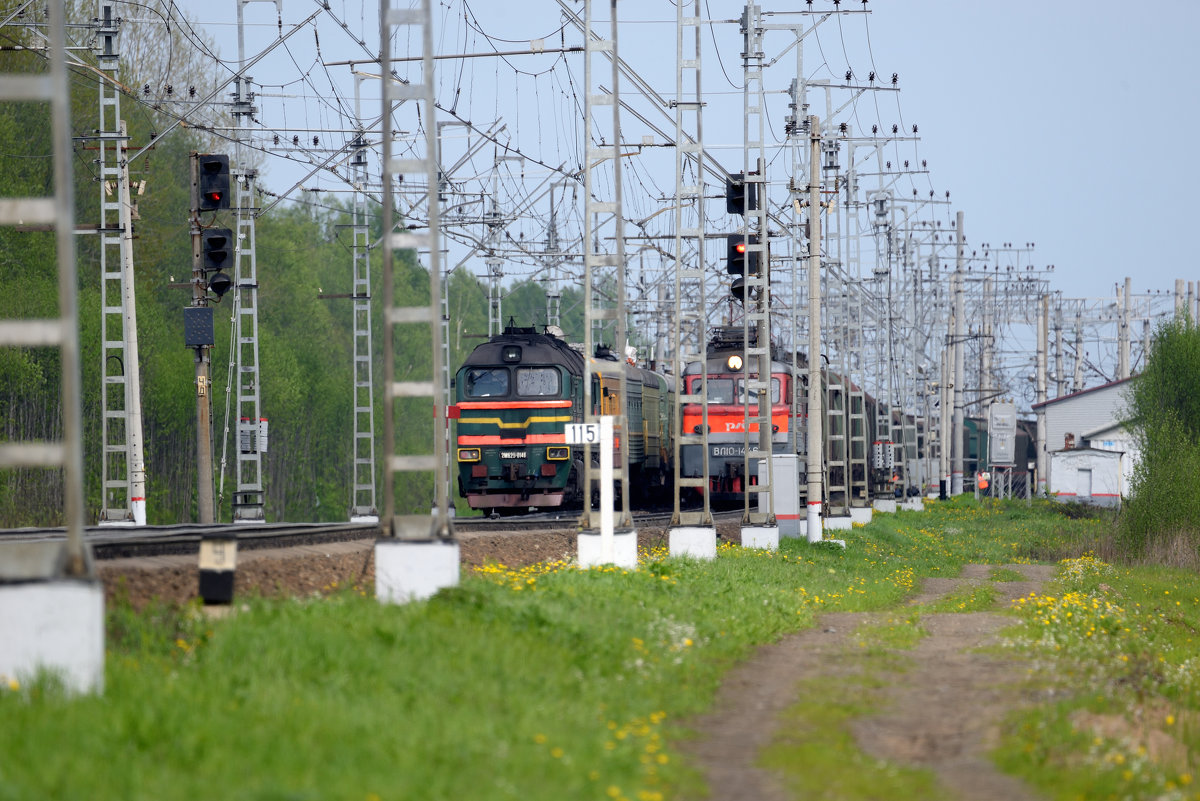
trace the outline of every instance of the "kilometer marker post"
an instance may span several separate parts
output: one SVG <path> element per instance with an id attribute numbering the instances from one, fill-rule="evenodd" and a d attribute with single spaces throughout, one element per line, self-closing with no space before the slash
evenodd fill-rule
<path id="1" fill-rule="evenodd" d="M 596 417 L 597 422 L 565 425 L 566 440 L 570 445 L 598 444 L 600 465 L 600 523 L 599 536 L 593 533 L 581 532 L 578 541 L 578 557 L 580 566 L 585 568 L 607 564 L 614 564 L 621 567 L 633 568 L 637 565 L 636 536 L 633 532 L 623 537 L 619 555 L 615 527 L 613 479 L 614 475 L 613 455 L 614 435 L 613 415 Z M 584 493 L 584 503 L 590 504 L 591 488 L 587 487 Z M 632 549 L 627 548 L 632 543 Z"/>

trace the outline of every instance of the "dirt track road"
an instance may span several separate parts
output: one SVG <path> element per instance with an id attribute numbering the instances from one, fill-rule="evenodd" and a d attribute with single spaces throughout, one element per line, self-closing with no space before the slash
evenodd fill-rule
<path id="1" fill-rule="evenodd" d="M 998 632 L 1013 620 L 993 612 L 925 613 L 920 620 L 927 633 L 912 650 L 903 650 L 906 670 L 886 670 L 870 678 L 883 682 L 876 713 L 855 719 L 850 727 L 858 747 L 870 756 L 896 764 L 930 769 L 948 796 L 973 801 L 1033 801 L 1039 797 L 1015 779 L 999 772 L 988 758 L 1004 714 L 1028 699 L 1020 686 L 1028 666 L 977 649 L 997 642 Z M 691 756 L 704 768 L 714 801 L 791 801 L 781 777 L 755 764 L 778 730 L 779 716 L 789 707 L 804 700 L 802 689 L 822 680 L 836 683 L 852 671 L 862 670 L 861 645 L 854 632 L 860 625 L 878 623 L 886 614 L 838 613 L 821 616 L 815 627 L 765 647 L 726 677 L 712 713 L 693 723 L 700 736 L 691 746 Z M 1027 578 L 1018 582 L 996 582 L 998 607 L 1007 607 L 1011 600 L 1039 590 L 1054 574 L 1053 566 L 1009 565 Z M 966 585 L 988 583 L 991 566 L 968 565 L 957 579 L 928 579 L 912 604 L 927 604 Z"/>

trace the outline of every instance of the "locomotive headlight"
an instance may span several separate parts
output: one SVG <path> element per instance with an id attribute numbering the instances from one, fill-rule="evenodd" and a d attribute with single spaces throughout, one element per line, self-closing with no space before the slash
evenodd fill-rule
<path id="1" fill-rule="evenodd" d="M 570 453 L 569 447 L 561 446 L 551 446 L 546 449 L 546 459 L 552 461 L 557 461 L 568 460 Z"/>
<path id="2" fill-rule="evenodd" d="M 518 363 L 521 361 L 522 349 L 520 345 L 506 345 L 502 347 L 501 358 L 504 363 Z"/>
<path id="3" fill-rule="evenodd" d="M 481 458 L 481 452 L 479 448 L 460 448 L 458 451 L 458 462 L 478 462 Z"/>
<path id="4" fill-rule="evenodd" d="M 742 369 L 743 365 L 743 358 L 738 354 L 733 354 L 727 358 L 727 366 L 732 371 L 737 371 Z"/>

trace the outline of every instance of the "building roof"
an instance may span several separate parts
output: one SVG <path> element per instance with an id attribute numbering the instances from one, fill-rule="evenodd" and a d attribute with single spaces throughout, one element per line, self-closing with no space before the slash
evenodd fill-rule
<path id="1" fill-rule="evenodd" d="M 1083 438 L 1088 439 L 1093 439 L 1103 433 L 1110 431 L 1125 430 L 1125 425 L 1124 421 L 1117 421 L 1115 420 L 1082 433 Z"/>
<path id="2" fill-rule="evenodd" d="M 1123 451 L 1098 449 L 1089 447 L 1087 448 L 1079 448 L 1063 449 L 1049 452 L 1053 455 L 1086 454 L 1101 456 L 1105 458 L 1111 458 L 1123 454 Z"/>
<path id="3" fill-rule="evenodd" d="M 1127 378 L 1109 382 L 1095 387 L 1087 388 L 1067 395 L 1061 396 L 1039 403 L 1033 404 L 1031 408 L 1036 409 L 1052 405 L 1069 400 L 1077 398 L 1083 395 L 1107 389 L 1125 384 L 1133 379 Z"/>

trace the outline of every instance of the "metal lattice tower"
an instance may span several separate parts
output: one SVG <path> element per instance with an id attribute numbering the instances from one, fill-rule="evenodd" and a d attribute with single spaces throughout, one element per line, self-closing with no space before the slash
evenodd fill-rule
<path id="1" fill-rule="evenodd" d="M 433 55 L 430 0 L 424 0 L 415 8 L 393 8 L 390 1 L 381 5 L 383 97 L 383 200 L 384 234 L 383 287 L 385 308 L 384 365 L 385 376 L 384 453 L 385 494 L 384 531 L 393 537 L 412 540 L 453 538 L 453 529 L 449 518 L 448 471 L 445 454 L 396 454 L 397 399 L 431 398 L 433 407 L 433 440 L 435 448 L 444 447 L 447 409 L 443 384 L 446 367 L 440 341 L 443 334 L 439 318 L 442 273 L 440 265 L 437 148 L 437 127 L 435 121 Z M 431 299 L 427 306 L 395 307 L 394 250 L 417 249 L 427 252 Z M 432 343 L 432 375 L 424 380 L 395 381 L 395 337 L 402 332 L 401 326 L 418 335 L 427 330 Z M 427 233 L 395 232 L 395 182 L 407 174 L 424 183 L 428 228 Z M 395 508 L 395 474 L 434 471 L 434 516 L 415 514 L 397 515 Z M 398 28 L 411 26 L 422 45 L 421 83 L 401 83 L 392 78 L 391 45 Z M 426 138 L 423 157 L 397 158 L 392 119 L 401 104 L 412 101 L 417 105 Z"/>
<path id="2" fill-rule="evenodd" d="M 236 418 L 236 487 L 232 504 L 233 522 L 265 522 L 265 495 L 261 456 L 266 443 L 265 421 L 261 414 L 261 380 L 259 362 L 258 316 L 258 283 L 256 257 L 255 225 L 257 210 L 255 199 L 256 170 L 248 167 L 250 128 L 255 110 L 250 76 L 245 75 L 244 7 L 251 2 L 277 2 L 277 0 L 237 0 L 239 75 L 236 79 L 232 110 L 236 129 L 235 168 L 230 171 L 238 186 L 235 193 L 234 318 Z"/>
<path id="3" fill-rule="evenodd" d="M 619 61 L 617 39 L 617 0 L 608 0 L 610 11 L 610 38 L 603 38 L 593 30 L 593 0 L 585 0 L 584 38 L 585 42 L 585 212 L 583 221 L 585 320 L 585 362 L 588 370 L 584 380 L 585 420 L 592 423 L 597 417 L 591 376 L 599 375 L 601 390 L 599 415 L 615 415 L 616 457 L 614 461 L 614 478 L 620 485 L 621 511 L 615 525 L 631 529 L 628 470 L 627 403 L 628 396 L 625 363 L 626 322 L 625 245 L 623 226 L 619 109 Z M 585 482 L 584 507 L 580 523 L 582 529 L 593 528 L 589 501 L 598 471 L 593 469 L 590 444 L 584 447 Z M 611 93 L 592 93 L 596 82 L 592 62 L 600 55 L 607 56 L 611 66 Z M 596 197 L 598 171 L 611 164 L 613 200 L 602 201 Z M 611 338 L 608 344 L 617 360 L 597 358 L 597 330 Z M 601 230 L 611 231 L 612 252 L 600 252 Z M 592 143 L 593 132 L 600 136 L 600 144 Z M 604 107 L 612 111 L 605 121 Z"/>
<path id="4" fill-rule="evenodd" d="M 561 266 L 564 260 L 558 234 L 557 215 L 554 197 L 554 185 L 550 189 L 550 212 L 547 233 L 545 256 L 547 263 L 549 276 L 546 285 L 546 326 L 561 326 L 561 289 L 560 280 Z M 565 182 L 556 185 L 565 186 Z"/>
<path id="5" fill-rule="evenodd" d="M 353 493 L 350 515 L 352 521 L 377 520 L 379 515 L 376 502 L 373 361 L 369 229 L 367 221 L 366 186 L 368 179 L 365 136 L 361 128 L 353 143 L 350 163 L 355 189 L 353 201 L 352 235 L 353 281 L 352 285 L 354 362 L 353 377 L 354 408 L 353 459 Z"/>
<path id="6" fill-rule="evenodd" d="M 502 316 L 502 295 L 503 261 L 498 254 L 503 226 L 499 206 L 499 169 L 502 158 L 498 156 L 493 163 L 492 183 L 489 209 L 484 213 L 486 249 L 487 255 L 485 261 L 489 282 L 488 329 L 489 337 L 503 333 L 504 327 Z"/>
<path id="7" fill-rule="evenodd" d="M 0 469 L 25 468 L 62 468 L 64 472 L 64 518 L 67 536 L 65 573 L 76 576 L 92 576 L 88 547 L 84 539 L 82 427 L 77 291 L 74 233 L 74 192 L 72 176 L 72 148 L 63 2 L 50 2 L 49 7 L 49 72 L 33 74 L 7 74 L 0 77 L 0 101 L 49 104 L 53 147 L 53 195 L 46 197 L 8 197 L 0 199 L 0 225 L 38 225 L 54 227 L 58 290 L 58 316 L 53 318 L 0 320 L 0 346 L 21 348 L 56 347 L 61 355 L 62 440 L 58 441 L 29 441 L 0 443 Z"/>
<path id="8" fill-rule="evenodd" d="M 706 274 L 702 120 L 701 43 L 701 3 L 695 0 L 693 16 L 684 16 L 684 0 L 677 3 L 677 70 L 675 108 L 676 131 L 675 166 L 676 181 L 675 204 L 675 265 L 673 342 L 676 385 L 674 420 L 681 425 L 684 404 L 699 404 L 701 408 L 701 432 L 679 431 L 674 444 L 674 505 L 672 525 L 712 526 L 708 484 L 709 466 L 707 369 L 701 371 L 698 392 L 687 393 L 684 372 L 689 362 L 704 363 L 708 338 L 705 281 Z M 692 477 L 681 476 L 683 446 L 699 446 L 702 454 L 700 475 Z M 700 511 L 680 511 L 680 489 L 695 488 L 702 492 L 703 505 Z M 690 225 L 685 223 L 685 204 L 691 207 Z M 689 121 L 695 134 L 694 140 L 685 132 Z M 695 258 L 689 268 L 685 250 Z M 694 81 L 694 91 L 686 86 Z"/>
<path id="9" fill-rule="evenodd" d="M 746 5 L 741 22 L 745 45 L 744 58 L 744 121 L 743 174 L 746 198 L 757 195 L 756 209 L 747 201 L 744 227 L 745 253 L 743 338 L 744 348 L 743 380 L 746 391 L 744 402 L 745 458 L 743 474 L 746 478 L 743 524 L 775 526 L 773 497 L 770 493 L 773 475 L 770 359 L 771 341 L 767 212 L 768 208 L 765 149 L 766 115 L 763 81 L 764 57 L 762 42 L 763 27 L 760 6 L 752 3 Z M 765 512 L 753 509 L 752 496 L 767 492 L 770 508 Z M 765 459 L 766 471 L 759 471 L 757 485 L 749 486 L 750 466 Z M 757 425 L 759 442 L 753 443 L 752 430 Z M 760 267 L 757 273 L 750 268 L 756 258 Z M 758 407 L 752 410 L 751 399 L 757 395 Z"/>
<path id="10" fill-rule="evenodd" d="M 95 137 L 100 178 L 99 218 L 97 232 L 99 237 L 101 316 L 101 428 L 102 496 L 99 520 L 100 524 L 145 524 L 145 475 L 142 441 L 132 255 L 132 226 L 128 167 L 124 160 L 125 134 L 120 109 L 118 41 L 121 27 L 111 2 L 100 0 L 97 4 L 95 52 L 99 71 L 99 123 Z"/>

